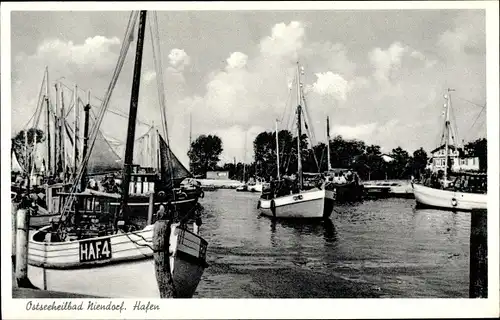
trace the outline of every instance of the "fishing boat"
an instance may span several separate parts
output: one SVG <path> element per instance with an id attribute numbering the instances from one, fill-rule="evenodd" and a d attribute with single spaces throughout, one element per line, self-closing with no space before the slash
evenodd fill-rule
<path id="1" fill-rule="evenodd" d="M 302 71 L 297 61 L 296 85 L 297 89 L 297 105 L 296 109 L 297 119 L 297 153 L 298 159 L 297 178 L 291 182 L 292 186 L 289 194 L 283 194 L 279 191 L 282 183 L 288 183 L 284 181 L 278 181 L 276 186 L 271 188 L 271 192 L 262 195 L 258 203 L 258 207 L 263 215 L 275 218 L 313 219 L 328 218 L 331 214 L 333 210 L 335 196 L 334 191 L 325 189 L 323 185 L 307 189 L 304 188 L 302 167 L 300 138 L 302 135 L 302 120 L 301 122 L 303 97 L 302 92 L 302 85 L 300 77 Z M 276 120 L 276 149 L 278 178 L 280 178 L 279 169 L 279 152 L 278 125 Z"/>
<path id="2" fill-rule="evenodd" d="M 327 152 L 327 172 L 324 173 L 326 183 L 325 184 L 325 188 L 334 192 L 336 197 L 337 202 L 355 201 L 361 199 L 364 191 L 358 175 L 354 170 L 350 169 L 336 168 L 332 168 L 331 162 L 330 143 L 330 132 L 329 117 L 327 117 L 326 122 Z"/>
<path id="3" fill-rule="evenodd" d="M 487 199 L 486 184 L 487 175 L 484 173 L 463 172 L 459 173 L 448 172 L 451 131 L 450 120 L 451 96 L 452 89 L 448 89 L 447 95 L 445 96 L 447 100 L 445 114 L 444 134 L 445 160 L 444 175 L 443 179 L 444 183 L 438 188 L 429 183 L 413 181 L 411 183 L 415 199 L 418 207 L 427 207 L 451 210 L 470 211 L 474 209 L 487 209 Z M 462 178 L 469 179 L 469 177 L 477 177 L 482 180 L 478 188 L 470 189 L 469 187 L 470 192 L 460 190 L 460 182 Z M 450 175 L 455 175 L 455 180 L 450 179 Z"/>
<path id="4" fill-rule="evenodd" d="M 84 146 L 83 158 L 70 191 L 59 193 L 60 200 L 56 211 L 61 213 L 59 221 L 38 230 L 30 235 L 28 247 L 28 277 L 32 283 L 43 289 L 66 292 L 69 286 L 73 292 L 90 295 L 115 298 L 126 297 L 161 297 L 155 279 L 164 275 L 155 274 L 154 254 L 152 240 L 154 223 L 165 215 L 172 222 L 170 235 L 169 264 L 175 292 L 174 297 L 187 298 L 192 297 L 206 267 L 206 251 L 208 243 L 199 235 L 198 224 L 193 224 L 193 229 L 189 230 L 187 216 L 181 217 L 174 215 L 173 205 L 167 201 L 155 215 L 151 204 L 148 209 L 147 222 L 145 226 L 134 223 L 130 216 L 129 195 L 134 147 L 134 142 L 146 17 L 146 11 L 133 12 L 130 16 L 120 55 L 113 75 L 112 84 L 119 75 L 132 38 L 137 19 L 139 18 L 136 56 L 134 70 L 125 156 L 122 195 L 86 189 L 82 192 L 76 192 L 82 180 L 107 104 L 103 103 L 102 110 L 89 140 L 88 146 Z M 165 128 L 166 120 L 164 100 L 159 99 Z M 155 70 L 161 71 L 161 61 L 158 57 L 155 61 Z M 152 39 L 159 42 L 158 28 L 156 24 L 152 31 L 157 36 Z M 111 85 L 104 101 L 109 101 L 113 90 Z M 111 205 L 116 202 L 120 202 L 121 206 Z M 152 21 L 157 21 L 154 11 Z M 158 79 L 158 86 L 164 84 Z M 174 172 L 171 167 L 168 172 Z"/>
<path id="5" fill-rule="evenodd" d="M 149 224 L 143 229 L 130 232 L 115 231 L 110 220 L 119 212 L 110 203 L 120 198 L 112 195 L 88 190 L 86 192 L 62 195 L 64 200 L 70 197 L 77 197 L 75 203 L 80 204 L 79 211 L 81 217 L 80 226 L 90 226 L 89 220 L 93 220 L 92 227 L 77 235 L 77 230 L 71 230 L 67 236 L 70 241 L 56 241 L 60 234 L 50 226 L 43 227 L 30 236 L 28 254 L 28 275 L 32 283 L 39 288 L 55 291 L 68 291 L 69 285 L 72 292 L 105 297 L 118 298 L 136 297 L 139 292 L 142 298 L 156 298 L 160 296 L 156 282 L 152 245 L 153 225 Z M 207 241 L 176 223 L 171 226 L 170 247 L 170 267 L 177 298 L 188 298 L 193 296 L 206 266 L 206 255 Z M 68 212 L 74 214 L 75 206 Z M 62 208 L 65 201 L 61 201 Z M 47 243 L 47 236 L 51 241 Z"/>
<path id="6" fill-rule="evenodd" d="M 474 209 L 487 209 L 487 194 L 483 193 L 478 193 L 462 192 L 455 190 L 444 190 L 428 187 L 421 184 L 411 182 L 418 208 L 427 207 L 463 211 L 471 211 Z"/>

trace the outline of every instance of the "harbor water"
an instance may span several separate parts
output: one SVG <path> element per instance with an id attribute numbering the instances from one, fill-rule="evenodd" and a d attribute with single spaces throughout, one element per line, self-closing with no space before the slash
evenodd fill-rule
<path id="1" fill-rule="evenodd" d="M 318 222 L 304 221 L 273 221 L 266 217 L 261 217 L 257 208 L 258 194 L 222 189 L 207 193 L 200 201 L 203 207 L 203 223 L 200 230 L 202 235 L 208 242 L 207 259 L 209 266 L 205 271 L 194 298 L 368 298 L 372 297 L 391 298 L 468 298 L 469 282 L 469 253 L 470 213 L 457 213 L 435 210 L 415 210 L 415 200 L 389 198 L 336 206 L 330 219 Z M 144 270 L 137 270 L 146 264 L 132 263 L 122 270 L 108 274 L 108 291 L 100 287 L 99 296 L 108 297 L 118 290 L 125 297 L 151 297 L 151 290 L 156 288 L 153 264 L 147 264 Z M 91 282 L 68 271 L 62 287 L 57 287 L 58 291 L 81 293 L 92 293 Z M 135 275 L 149 273 L 137 287 L 137 280 L 127 281 L 133 270 Z"/>
<path id="2" fill-rule="evenodd" d="M 399 298 L 438 298 L 468 298 L 470 213 L 455 213 L 447 211 L 415 209 L 415 199 L 386 199 L 365 201 L 355 204 L 336 206 L 330 220 L 313 223 L 306 221 L 274 221 L 265 217 L 260 217 L 257 207 L 258 195 L 223 189 L 208 193 L 201 202 L 205 212 L 201 230 L 209 245 L 207 257 L 210 265 L 198 287 L 197 298 L 358 298 L 368 297 Z"/>

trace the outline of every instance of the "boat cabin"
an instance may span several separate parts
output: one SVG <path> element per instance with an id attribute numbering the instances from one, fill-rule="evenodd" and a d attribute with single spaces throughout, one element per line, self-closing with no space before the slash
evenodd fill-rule
<path id="1" fill-rule="evenodd" d="M 71 206 L 66 210 L 65 215 L 62 221 L 70 221 L 64 226 L 68 241 L 84 239 L 114 234 L 115 230 L 115 219 L 119 213 L 120 207 L 111 205 L 111 202 L 116 202 L 121 196 L 90 190 L 79 193 L 59 193 L 60 198 L 58 212 L 63 212 L 66 202 L 70 197 L 74 197 Z"/>
<path id="2" fill-rule="evenodd" d="M 140 166 L 135 166 L 133 169 L 129 186 L 129 194 L 133 196 L 141 196 L 148 195 L 155 192 L 155 184 L 158 179 L 157 175 L 153 172 L 149 172 L 143 168 L 138 167 Z"/>
<path id="3" fill-rule="evenodd" d="M 463 173 L 459 173 L 453 174 L 452 183 L 448 186 L 456 191 L 470 193 L 487 194 L 487 173 L 477 173 L 465 172 Z"/>

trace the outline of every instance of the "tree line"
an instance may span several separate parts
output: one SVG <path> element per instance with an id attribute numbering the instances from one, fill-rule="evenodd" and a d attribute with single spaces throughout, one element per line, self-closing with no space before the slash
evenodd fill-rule
<path id="1" fill-rule="evenodd" d="M 330 139 L 330 156 L 332 168 L 353 168 L 363 180 L 402 179 L 419 178 L 424 171 L 430 159 L 426 151 L 421 147 L 411 153 L 398 146 L 384 155 L 379 145 L 369 144 L 357 139 L 346 139 L 338 135 Z M 198 177 L 204 177 L 207 171 L 223 170 L 228 171 L 231 178 L 237 180 L 246 180 L 250 177 L 260 177 L 266 179 L 277 176 L 276 149 L 276 141 L 275 132 L 264 131 L 257 135 L 253 142 L 254 159 L 252 163 L 245 164 L 241 162 L 218 165 L 223 148 L 221 139 L 215 135 L 202 135 L 192 142 L 189 154 L 191 171 Z M 300 140 L 301 156 L 303 172 L 324 172 L 328 169 L 327 158 L 327 147 L 324 142 L 311 147 L 308 142 L 305 133 Z M 297 137 L 287 130 L 280 130 L 278 134 L 278 140 L 280 157 L 280 175 L 286 174 L 290 175 L 297 172 Z M 463 150 L 470 156 L 479 158 L 481 171 L 487 170 L 487 138 L 481 138 L 464 145 Z"/>
<path id="2" fill-rule="evenodd" d="M 382 154 L 380 146 L 366 143 L 357 139 L 346 139 L 338 135 L 330 140 L 330 155 L 332 168 L 353 168 L 363 180 L 400 179 L 408 179 L 411 175 L 417 178 L 424 172 L 429 160 L 429 156 L 423 148 L 419 148 L 411 153 L 399 147 L 392 149 L 390 153 Z M 223 148 L 222 140 L 216 135 L 200 135 L 191 144 L 188 154 L 191 172 L 197 177 L 205 177 L 207 171 L 223 170 L 228 171 L 231 178 L 237 180 L 246 180 L 250 177 L 260 177 L 266 179 L 277 176 L 276 149 L 276 141 L 275 132 L 264 131 L 258 134 L 253 142 L 254 159 L 252 163 L 245 164 L 241 162 L 218 165 Z M 303 172 L 323 172 L 328 169 L 327 158 L 327 147 L 324 142 L 311 147 L 305 134 L 300 139 L 301 156 Z M 280 156 L 280 174 L 290 175 L 297 172 L 297 137 L 287 130 L 277 132 Z M 34 145 L 45 141 L 45 135 L 43 130 L 33 128 L 18 132 L 12 139 L 12 147 L 21 166 L 25 166 L 24 152 L 26 142 L 29 152 L 33 149 Z M 487 138 L 481 138 L 464 145 L 463 151 L 470 156 L 479 158 L 480 171 L 487 171 Z"/>

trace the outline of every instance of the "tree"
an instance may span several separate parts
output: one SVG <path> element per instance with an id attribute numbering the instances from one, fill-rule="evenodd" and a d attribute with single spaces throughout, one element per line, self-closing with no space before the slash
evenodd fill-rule
<path id="1" fill-rule="evenodd" d="M 333 167 L 346 168 L 352 167 L 356 161 L 361 155 L 365 153 L 366 147 L 365 143 L 362 141 L 354 139 L 350 140 L 344 140 L 342 136 L 338 135 L 334 139 L 330 141 L 330 149 L 332 165 Z"/>
<path id="2" fill-rule="evenodd" d="M 468 156 L 477 157 L 478 157 L 479 161 L 479 169 L 482 171 L 487 171 L 487 139 L 485 138 L 481 138 L 474 141 L 467 143 L 464 147 L 465 151 L 470 155 Z"/>
<path id="3" fill-rule="evenodd" d="M 24 168 L 26 168 L 27 162 L 25 155 L 25 146 L 28 156 L 33 151 L 36 144 L 44 142 L 46 138 L 45 133 L 41 130 L 37 128 L 31 128 L 27 130 L 22 130 L 17 133 L 11 140 L 12 144 L 12 148 L 20 165 Z"/>
<path id="4" fill-rule="evenodd" d="M 262 132 L 254 139 L 255 169 L 255 174 L 260 177 L 268 178 L 270 176 L 276 176 L 277 172 L 276 163 L 277 159 L 276 152 L 276 139 L 275 132 Z M 281 130 L 278 134 L 280 161 L 280 174 L 287 174 L 296 173 L 297 169 L 297 138 L 292 136 L 292 134 L 287 130 Z M 306 157 L 307 149 L 307 136 L 303 135 L 301 138 L 301 146 L 302 154 Z"/>
<path id="5" fill-rule="evenodd" d="M 218 136 L 214 135 L 200 135 L 196 140 L 191 143 L 191 147 L 188 153 L 188 157 L 190 158 L 191 170 L 194 175 L 206 175 L 206 171 L 215 170 L 220 159 L 219 158 L 223 150 L 222 145 L 222 141 Z"/>
<path id="6" fill-rule="evenodd" d="M 395 179 L 400 179 L 405 177 L 409 177 L 411 174 L 411 157 L 407 151 L 398 146 L 397 148 L 393 149 L 390 155 L 395 161 L 390 162 L 388 166 L 388 177 Z"/>
<path id="7" fill-rule="evenodd" d="M 414 175 L 417 179 L 419 179 L 421 174 L 423 173 L 428 162 L 428 157 L 426 151 L 421 147 L 413 152 L 412 166 L 412 170 Z"/>
<path id="8" fill-rule="evenodd" d="M 383 179 L 385 178 L 385 170 L 386 166 L 385 162 L 382 157 L 381 150 L 380 152 L 381 147 L 377 145 L 371 145 L 366 147 L 365 153 L 362 154 L 355 157 L 353 167 L 358 173 L 362 179 L 372 180 Z"/>

